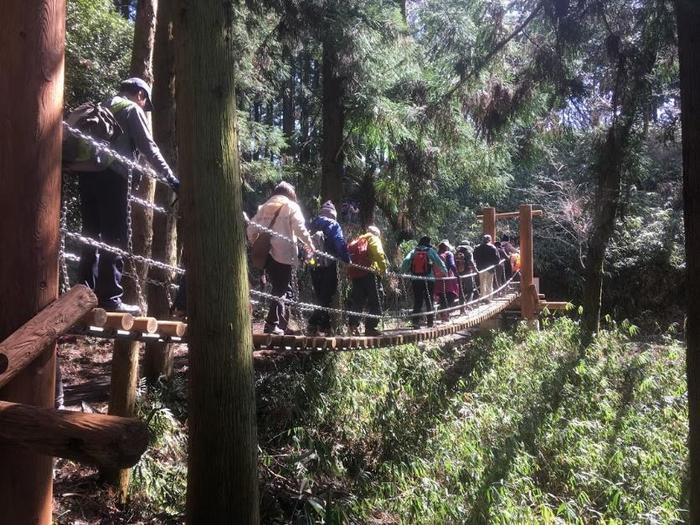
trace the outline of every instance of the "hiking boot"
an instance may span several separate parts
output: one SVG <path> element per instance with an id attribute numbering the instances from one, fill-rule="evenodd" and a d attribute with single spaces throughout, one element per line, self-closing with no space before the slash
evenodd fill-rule
<path id="1" fill-rule="evenodd" d="M 123 313 L 127 313 L 137 317 L 141 315 L 141 308 L 137 305 L 131 305 L 120 301 L 116 303 L 106 304 L 102 304 L 99 306 L 109 312 Z"/>
<path id="2" fill-rule="evenodd" d="M 264 333 L 274 335 L 284 335 L 285 331 L 278 327 L 279 326 L 265 325 L 264 329 Z"/>
<path id="3" fill-rule="evenodd" d="M 365 328 L 365 330 L 364 335 L 368 337 L 378 337 L 383 335 L 381 331 L 375 328 Z"/>

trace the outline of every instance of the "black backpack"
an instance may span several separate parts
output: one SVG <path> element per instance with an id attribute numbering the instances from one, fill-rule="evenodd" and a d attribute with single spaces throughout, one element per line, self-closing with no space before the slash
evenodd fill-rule
<path id="1" fill-rule="evenodd" d="M 88 102 L 81 105 L 69 113 L 65 120 L 68 126 L 89 136 L 96 141 L 108 147 L 118 138 L 122 135 L 123 131 L 117 121 L 112 110 L 116 108 L 108 108 L 100 103 Z M 64 129 L 62 148 L 62 164 L 64 169 L 78 171 L 102 171 L 112 163 L 113 159 L 110 155 L 99 152 L 97 147 L 89 140 L 79 137 L 68 129 Z M 118 107 L 118 111 L 124 107 Z"/>

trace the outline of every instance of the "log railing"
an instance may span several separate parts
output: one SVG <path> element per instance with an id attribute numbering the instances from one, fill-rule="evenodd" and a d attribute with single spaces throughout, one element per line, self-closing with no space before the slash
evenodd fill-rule
<path id="1" fill-rule="evenodd" d="M 137 419 L 99 414 L 87 414 L 57 410 L 4 401 L 0 401 L 0 444 L 27 448 L 36 453 L 69 459 L 106 468 L 123 468 L 133 466 L 145 451 L 148 441 L 148 430 L 145 424 Z M 51 351 L 56 340 L 79 322 L 95 323 L 119 329 L 125 326 L 131 327 L 135 321 L 120 315 L 112 315 L 95 308 L 97 300 L 93 292 L 85 286 L 78 285 L 42 310 L 0 344 L 0 388 L 8 384 L 23 370 L 46 351 Z M 149 329 L 149 321 L 144 321 L 143 326 Z"/>

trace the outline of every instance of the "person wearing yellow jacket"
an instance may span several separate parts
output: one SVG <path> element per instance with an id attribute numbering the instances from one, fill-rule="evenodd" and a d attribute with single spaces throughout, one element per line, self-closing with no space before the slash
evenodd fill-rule
<path id="1" fill-rule="evenodd" d="M 348 267 L 348 275 L 351 280 L 350 303 L 350 309 L 356 312 L 363 312 L 366 306 L 370 314 L 381 315 L 382 311 L 383 288 L 379 274 L 384 274 L 387 269 L 387 263 L 380 235 L 380 231 L 375 225 L 367 227 L 367 232 L 350 243 L 348 250 L 350 254 L 351 262 L 366 267 L 372 268 L 376 273 L 352 267 Z M 364 323 L 366 336 L 377 336 L 382 334 L 377 328 L 380 319 L 372 318 L 367 318 Z M 356 315 L 349 317 L 349 327 L 353 335 L 358 335 L 359 330 L 360 316 Z"/>

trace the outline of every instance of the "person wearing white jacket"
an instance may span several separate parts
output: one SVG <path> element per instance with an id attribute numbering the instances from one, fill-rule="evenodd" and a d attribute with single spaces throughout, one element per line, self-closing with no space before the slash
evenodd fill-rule
<path id="1" fill-rule="evenodd" d="M 298 256 L 297 240 L 299 240 L 311 250 L 313 250 L 313 242 L 305 224 L 305 219 L 298 204 L 294 187 L 286 182 L 281 182 L 275 188 L 270 199 L 260 206 L 248 226 L 247 231 L 248 240 L 252 244 L 258 236 L 260 231 L 256 224 L 266 227 L 292 240 L 293 242 L 275 236 L 271 237 L 270 250 L 265 266 L 265 270 L 272 285 L 272 294 L 279 297 L 292 298 L 291 280 L 294 263 Z M 271 301 L 264 332 L 280 335 L 287 331 L 288 319 L 288 312 L 283 301 Z"/>

